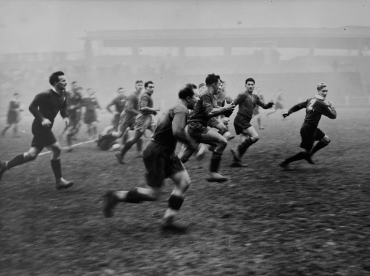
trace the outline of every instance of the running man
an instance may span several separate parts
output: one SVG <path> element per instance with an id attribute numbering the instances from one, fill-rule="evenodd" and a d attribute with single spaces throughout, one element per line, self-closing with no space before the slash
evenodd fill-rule
<path id="1" fill-rule="evenodd" d="M 213 129 L 208 129 L 207 125 L 210 119 L 230 111 L 232 112 L 234 108 L 234 103 L 226 104 L 222 107 L 217 107 L 214 98 L 220 92 L 221 82 L 220 76 L 213 74 L 207 76 L 205 81 L 206 85 L 200 93 L 200 99 L 195 106 L 192 116 L 190 117 L 187 131 L 190 137 L 195 140 L 198 144 L 201 143 L 212 145 L 211 150 L 213 150 L 210 165 L 210 175 L 206 180 L 210 182 L 223 182 L 228 180 L 228 178 L 218 173 L 222 157 L 223 152 L 227 145 L 227 139 Z M 184 164 L 187 161 L 195 151 L 194 148 L 190 148 L 186 147 L 184 151 L 182 151 L 179 157 Z"/>
<path id="2" fill-rule="evenodd" d="M 96 92 L 90 88 L 88 89 L 87 90 L 88 96 L 83 98 L 82 102 L 82 106 L 85 106 L 84 122 L 87 126 L 87 132 L 90 140 L 91 139 L 95 138 L 95 137 L 97 133 L 97 123 L 98 119 L 97 118 L 96 109 L 101 109 L 96 97 Z"/>
<path id="3" fill-rule="evenodd" d="M 127 97 L 125 107 L 120 115 L 120 119 L 119 126 L 117 131 L 112 131 L 106 134 L 101 136 L 98 140 L 102 142 L 106 140 L 115 140 L 115 138 L 122 137 L 122 146 L 127 142 L 129 135 L 129 130 L 134 130 L 136 116 L 139 114 L 139 97 L 141 92 L 143 88 L 143 80 L 137 80 L 135 84 L 135 91 Z M 140 153 L 142 149 L 142 139 L 140 139 L 136 142 L 138 152 Z"/>
<path id="4" fill-rule="evenodd" d="M 279 109 L 282 113 L 283 111 L 283 106 L 282 101 L 283 103 L 282 93 L 282 89 L 280 89 L 276 95 L 275 98 L 276 100 L 275 101 L 274 110 L 270 111 L 272 112 L 267 113 L 267 117 L 268 116 L 278 111 Z"/>
<path id="5" fill-rule="evenodd" d="M 72 151 L 72 141 L 74 137 L 75 137 L 79 130 L 81 125 L 81 119 L 82 97 L 82 87 L 74 87 L 75 84 L 76 86 L 76 82 L 75 81 L 72 85 L 73 89 L 68 94 L 68 106 L 69 124 L 67 128 L 67 133 L 66 137 L 68 149 L 67 150 L 68 152 Z"/>
<path id="6" fill-rule="evenodd" d="M 108 191 L 105 196 L 103 212 L 105 217 L 112 217 L 114 208 L 119 202 L 136 203 L 140 203 L 143 201 L 154 201 L 158 199 L 165 179 L 170 177 L 176 185 L 170 196 L 168 202 L 168 207 L 165 212 L 162 224 L 163 229 L 178 230 L 186 230 L 186 226 L 174 222 L 174 218 L 183 204 L 185 192 L 190 187 L 190 177 L 180 160 L 175 154 L 175 150 L 177 142 L 184 143 L 190 148 L 195 150 L 196 146 L 187 136 L 185 130 L 189 114 L 188 109 L 193 109 L 198 99 L 195 91 L 197 86 L 188 83 L 179 93 L 179 102 L 173 107 L 163 114 L 154 132 L 151 140 L 145 149 L 143 155 L 146 172 L 146 177 L 148 188 L 136 188 L 129 191 Z"/>
<path id="7" fill-rule="evenodd" d="M 243 142 L 239 144 L 237 148 L 231 150 L 234 159 L 231 165 L 233 167 L 243 167 L 241 160 L 242 157 L 250 146 L 255 143 L 259 140 L 259 135 L 251 124 L 250 122 L 252 118 L 254 109 L 257 105 L 265 109 L 271 108 L 274 104 L 272 100 L 266 105 L 260 97 L 253 93 L 255 86 L 255 81 L 252 77 L 245 80 L 245 86 L 246 90 L 238 95 L 235 99 L 234 102 L 235 105 L 239 105 L 239 109 L 237 114 L 234 120 L 235 131 L 237 135 L 242 135 Z"/>
<path id="8" fill-rule="evenodd" d="M 130 148 L 140 140 L 147 128 L 153 132 L 156 126 L 153 116 L 161 109 L 157 108 L 157 109 L 153 108 L 153 100 L 151 96 L 154 92 L 155 84 L 151 81 L 149 81 L 144 84 L 145 91 L 140 97 L 138 107 L 139 105 L 139 113 L 136 117 L 133 137 L 126 142 L 120 153 L 116 154 L 117 159 L 120 164 L 124 164 L 124 159 L 125 155 Z"/>
<path id="9" fill-rule="evenodd" d="M 293 156 L 282 161 L 279 165 L 284 168 L 293 162 L 304 159 L 310 164 L 314 164 L 311 158 L 314 153 L 327 146 L 331 141 L 327 135 L 318 128 L 318 125 L 322 115 L 323 115 L 331 119 L 336 119 L 337 113 L 334 107 L 329 100 L 326 104 L 325 100 L 328 92 L 327 86 L 324 82 L 320 82 L 317 86 L 318 93 L 316 96 L 294 106 L 286 113 L 283 114 L 284 119 L 291 114 L 304 108 L 306 108 L 306 115 L 300 131 L 301 137 L 301 142 L 300 147 L 306 151 L 300 152 Z M 314 145 L 315 141 L 319 141 Z"/>
<path id="10" fill-rule="evenodd" d="M 115 115 L 114 116 L 112 120 L 112 125 L 114 130 L 117 130 L 119 125 L 120 118 L 120 114 L 121 114 L 125 107 L 126 102 L 125 89 L 121 87 L 119 89 L 118 87 L 117 93 L 118 95 L 108 104 L 106 108 L 109 113 L 112 113 Z M 113 113 L 112 111 L 109 107 L 113 106 L 115 107 L 115 111 Z"/>
<path id="11" fill-rule="evenodd" d="M 23 110 L 21 103 L 19 99 L 19 95 L 18 93 L 14 93 L 13 97 L 9 104 L 9 107 L 7 115 L 7 124 L 3 130 L 1 134 L 1 137 L 3 137 L 8 129 L 12 126 L 13 126 L 13 138 L 17 138 L 18 130 L 18 124 L 21 118 L 21 113 Z"/>
<path id="12" fill-rule="evenodd" d="M 65 90 L 66 84 L 66 79 L 62 71 L 57 71 L 50 76 L 49 81 L 51 89 L 41 93 L 36 96 L 29 107 L 29 109 L 35 118 L 32 125 L 32 132 L 34 136 L 29 151 L 19 155 L 7 162 L 3 161 L 0 161 L 0 181 L 4 172 L 14 167 L 36 159 L 38 155 L 43 149 L 45 147 L 52 151 L 51 166 L 55 176 L 57 190 L 70 188 L 74 184 L 73 181 L 67 181 L 62 176 L 60 155 L 61 153 L 61 146 L 57 141 L 52 131 L 52 128 L 56 115 L 60 112 L 66 126 L 69 122 L 67 108 L 67 95 Z"/>

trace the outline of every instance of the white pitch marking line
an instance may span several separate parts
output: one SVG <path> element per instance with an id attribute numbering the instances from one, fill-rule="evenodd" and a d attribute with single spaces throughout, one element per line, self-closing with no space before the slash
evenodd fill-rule
<path id="1" fill-rule="evenodd" d="M 89 143 L 97 141 L 94 139 L 94 140 L 90 140 L 83 142 L 71 145 L 71 147 L 75 147 L 80 145 Z M 39 156 L 51 153 L 51 151 L 45 151 L 47 152 L 40 153 Z M 61 149 L 67 149 L 70 147 L 64 147 Z"/>

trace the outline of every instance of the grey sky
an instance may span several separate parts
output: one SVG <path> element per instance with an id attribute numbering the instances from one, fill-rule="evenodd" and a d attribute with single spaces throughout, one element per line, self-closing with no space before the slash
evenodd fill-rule
<path id="1" fill-rule="evenodd" d="M 370 0 L 319 0 L 281 0 L 277 1 L 257 0 L 242 1 L 232 0 L 209 1 L 181 0 L 123 1 L 45 1 L 16 1 L 0 0 L 0 53 L 71 51 L 81 51 L 84 43 L 78 38 L 85 37 L 85 31 L 131 29 L 217 28 L 274 28 L 278 27 L 287 28 L 328 28 L 346 26 L 370 26 Z"/>

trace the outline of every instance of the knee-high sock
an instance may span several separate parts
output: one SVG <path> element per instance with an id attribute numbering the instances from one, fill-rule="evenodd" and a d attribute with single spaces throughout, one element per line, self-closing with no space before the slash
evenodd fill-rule
<path id="1" fill-rule="evenodd" d="M 310 153 L 312 154 L 310 155 L 312 155 L 323 148 L 327 146 L 329 144 L 326 144 L 321 141 L 319 141 L 313 148 Z"/>
<path id="2" fill-rule="evenodd" d="M 9 169 L 13 167 L 21 165 L 29 161 L 30 160 L 27 160 L 24 156 L 24 154 L 19 154 L 21 155 L 18 155 L 11 160 L 7 163 L 7 169 Z"/>
<path id="3" fill-rule="evenodd" d="M 56 179 L 58 179 L 62 178 L 61 165 L 61 160 L 59 159 L 55 160 L 51 160 L 51 166 Z"/>
<path id="4" fill-rule="evenodd" d="M 238 147 L 238 151 L 240 155 L 240 157 L 242 157 L 250 146 L 254 143 L 253 142 L 250 137 L 247 137 Z"/>
<path id="5" fill-rule="evenodd" d="M 222 158 L 222 154 L 221 153 L 213 152 L 212 155 L 210 163 L 210 172 L 217 172 L 219 171 L 220 163 Z"/>
<path id="6" fill-rule="evenodd" d="M 139 139 L 136 144 L 137 148 L 137 151 L 140 152 L 142 151 L 142 147 L 143 143 L 142 139 Z"/>
<path id="7" fill-rule="evenodd" d="M 72 145 L 72 138 L 73 134 L 69 133 L 68 132 L 66 139 L 67 137 L 66 141 L 67 139 L 67 145 L 70 146 Z"/>
<path id="8" fill-rule="evenodd" d="M 285 161 L 288 163 L 294 162 L 296 161 L 305 159 L 307 155 L 307 152 L 300 152 L 295 155 L 291 157 L 286 159 Z"/>
<path id="9" fill-rule="evenodd" d="M 134 143 L 135 142 L 133 142 L 129 140 L 130 141 L 127 141 L 121 151 L 121 157 L 123 158 L 127 152 L 132 146 Z"/>
<path id="10" fill-rule="evenodd" d="M 4 136 L 6 132 L 10 127 L 10 125 L 6 127 L 5 127 L 3 131 L 2 132 L 1 136 Z"/>
<path id="11" fill-rule="evenodd" d="M 122 142 L 123 140 L 123 144 L 125 144 L 128 140 L 129 136 L 129 132 L 130 131 L 126 130 L 123 135 Z"/>

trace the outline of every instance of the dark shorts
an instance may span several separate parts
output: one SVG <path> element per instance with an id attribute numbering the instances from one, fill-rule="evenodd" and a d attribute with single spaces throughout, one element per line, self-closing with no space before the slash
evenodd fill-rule
<path id="1" fill-rule="evenodd" d="M 216 128 L 217 125 L 221 123 L 220 122 L 216 117 L 212 117 L 212 119 L 211 117 L 207 124 L 207 126 L 214 128 Z"/>
<path id="2" fill-rule="evenodd" d="M 19 119 L 19 117 L 17 111 L 12 110 L 8 112 L 7 117 L 7 124 L 9 125 L 13 124 L 18 123 Z"/>
<path id="3" fill-rule="evenodd" d="M 202 124 L 198 122 L 190 122 L 188 125 L 188 133 L 190 136 L 192 138 L 197 141 L 197 140 L 201 139 L 201 135 L 204 134 L 206 134 L 209 130 L 207 127 Z"/>
<path id="4" fill-rule="evenodd" d="M 237 114 L 234 120 L 234 125 L 235 131 L 237 135 L 241 134 L 243 131 L 243 130 L 247 129 L 252 126 L 250 123 L 251 118 L 247 117 L 243 115 Z"/>
<path id="5" fill-rule="evenodd" d="M 143 152 L 143 158 L 146 170 L 146 177 L 148 186 L 155 188 L 160 188 L 163 184 L 165 179 L 177 173 L 185 170 L 184 166 L 174 151 L 170 150 L 165 146 L 158 144 L 151 140 Z"/>
<path id="6" fill-rule="evenodd" d="M 50 127 L 37 126 L 33 126 L 32 128 L 32 132 L 34 136 L 32 140 L 31 147 L 34 147 L 41 150 L 45 147 L 51 146 L 52 145 L 57 142 L 57 141 Z"/>
<path id="7" fill-rule="evenodd" d="M 84 117 L 84 120 L 85 124 L 89 124 L 93 123 L 97 121 L 96 111 L 94 110 L 86 110 Z"/>
<path id="8" fill-rule="evenodd" d="M 325 135 L 319 128 L 315 127 L 313 127 L 307 124 L 303 124 L 301 130 L 300 129 L 301 138 L 301 142 L 300 147 L 306 150 L 306 151 L 310 151 L 312 148 L 315 142 L 316 141 L 321 140 Z"/>

